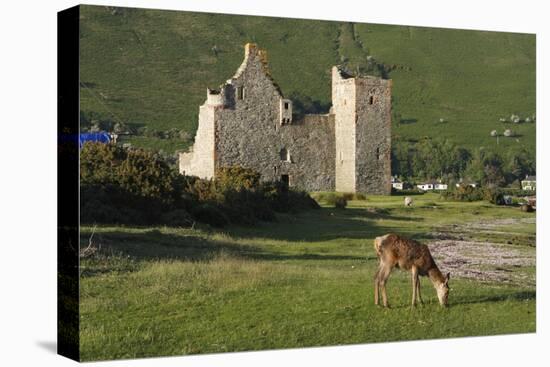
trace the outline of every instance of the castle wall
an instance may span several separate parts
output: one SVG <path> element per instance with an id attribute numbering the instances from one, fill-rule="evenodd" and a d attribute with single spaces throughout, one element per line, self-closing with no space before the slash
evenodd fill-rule
<path id="1" fill-rule="evenodd" d="M 391 194 L 391 81 L 372 77 L 356 79 L 356 112 L 358 122 L 356 126 L 356 191 L 374 194 Z"/>
<path id="2" fill-rule="evenodd" d="M 238 165 L 253 169 L 261 174 L 263 180 L 280 180 L 282 175 L 289 175 L 289 186 L 311 190 L 334 190 L 334 138 L 333 117 L 328 115 L 306 115 L 304 120 L 281 124 L 280 111 L 282 95 L 269 76 L 263 55 L 255 49 L 249 49 L 243 63 L 234 77 L 227 82 L 225 90 L 227 103 L 225 109 L 217 111 L 215 128 L 216 152 L 216 167 L 234 166 Z"/>
<path id="3" fill-rule="evenodd" d="M 187 153 L 180 153 L 179 160 L 179 170 L 181 174 L 197 176 L 201 178 L 213 178 L 215 170 L 214 144 L 215 120 L 216 110 L 221 108 L 221 106 L 209 105 L 208 102 L 199 107 L 199 122 L 194 144 L 191 152 Z"/>
<path id="4" fill-rule="evenodd" d="M 291 186 L 311 191 L 333 191 L 335 187 L 335 164 L 334 115 L 330 114 L 324 115 L 315 115 L 305 115 L 303 119 L 280 129 L 281 140 L 279 144 L 286 146 L 290 153 L 292 163 L 278 161 L 277 171 L 280 175 L 289 173 Z"/>

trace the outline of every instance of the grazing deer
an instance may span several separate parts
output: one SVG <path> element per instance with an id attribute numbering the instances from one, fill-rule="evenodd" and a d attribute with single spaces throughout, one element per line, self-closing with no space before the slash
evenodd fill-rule
<path id="1" fill-rule="evenodd" d="M 447 306 L 449 289 L 448 283 L 450 278 L 450 272 L 445 276 L 443 276 L 434 261 L 427 246 L 416 241 L 399 236 L 395 234 L 389 234 L 375 238 L 374 243 L 375 250 L 379 259 L 379 266 L 375 275 L 375 304 L 379 305 L 379 292 L 381 289 L 382 295 L 383 306 L 388 307 L 386 288 L 386 283 L 393 268 L 395 267 L 412 272 L 412 287 L 413 291 L 412 302 L 413 308 L 416 304 L 416 300 L 423 304 L 420 292 L 420 285 L 419 276 L 428 276 L 436 289 L 439 302 L 442 306 Z"/>

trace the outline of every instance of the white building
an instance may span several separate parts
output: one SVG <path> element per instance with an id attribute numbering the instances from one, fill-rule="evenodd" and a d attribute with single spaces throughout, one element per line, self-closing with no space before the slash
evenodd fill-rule
<path id="1" fill-rule="evenodd" d="M 404 183 L 395 177 L 392 177 L 391 180 L 392 188 L 393 188 L 397 190 L 403 190 L 404 186 Z"/>
<path id="2" fill-rule="evenodd" d="M 424 191 L 437 190 L 446 190 L 448 189 L 448 185 L 440 182 L 436 182 L 432 181 L 431 182 L 427 182 L 415 185 L 418 186 L 416 187 Z"/>
<path id="3" fill-rule="evenodd" d="M 531 176 L 527 175 L 525 179 L 521 181 L 521 185 L 523 190 L 535 191 L 536 189 L 536 176 Z"/>
<path id="4" fill-rule="evenodd" d="M 461 186 L 470 186 L 474 188 L 479 187 L 479 184 L 477 182 L 469 181 L 464 181 L 461 179 L 456 185 L 457 188 Z"/>
<path id="5" fill-rule="evenodd" d="M 432 183 L 423 183 L 421 184 L 417 184 L 417 188 L 418 188 L 425 191 L 432 190 L 434 189 L 434 184 Z"/>

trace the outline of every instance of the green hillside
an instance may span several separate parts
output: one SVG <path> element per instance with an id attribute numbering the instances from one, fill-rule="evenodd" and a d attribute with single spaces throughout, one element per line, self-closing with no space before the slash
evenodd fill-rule
<path id="1" fill-rule="evenodd" d="M 207 87 L 216 87 L 232 76 L 242 61 L 244 43 L 253 41 L 268 51 L 272 74 L 286 95 L 296 94 L 308 96 L 324 104 L 330 103 L 330 67 L 345 62 L 353 70 L 375 64 L 394 81 L 394 136 L 411 141 L 426 136 L 447 137 L 458 144 L 471 148 L 485 146 L 497 151 L 507 151 L 524 147 L 532 151 L 535 147 L 535 124 L 529 121 L 517 124 L 499 122 L 499 118 L 517 114 L 523 118 L 535 114 L 535 35 L 442 29 L 290 19 L 89 6 L 83 6 L 81 12 L 81 108 L 83 112 L 138 128 L 146 126 L 150 130 L 166 131 L 171 129 L 186 130 L 193 136 L 197 125 L 198 106 L 204 101 Z M 186 148 L 191 142 L 177 137 L 162 139 L 140 129 L 139 133 L 145 135 L 130 138 L 132 144 L 171 151 Z M 506 129 L 512 129 L 517 135 L 512 138 L 500 138 L 499 143 L 489 135 L 494 128 L 501 133 Z"/>

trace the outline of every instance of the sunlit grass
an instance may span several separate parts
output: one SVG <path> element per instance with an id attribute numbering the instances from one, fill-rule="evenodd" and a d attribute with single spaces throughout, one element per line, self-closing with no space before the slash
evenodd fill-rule
<path id="1" fill-rule="evenodd" d="M 494 218 L 533 218 L 534 214 L 521 212 L 518 208 L 498 207 L 483 202 L 461 203 L 439 201 L 437 195 L 415 196 L 415 207 L 404 208 L 401 197 L 369 197 L 365 200 L 350 201 L 350 208 L 341 210 L 328 207 L 295 215 L 281 215 L 276 223 L 263 223 L 255 227 L 231 227 L 216 231 L 200 224 L 196 229 L 167 227 L 141 228 L 112 226 L 98 227 L 95 236 L 102 244 L 102 255 L 82 260 L 81 295 L 81 350 L 83 360 L 91 360 L 297 347 L 526 332 L 535 332 L 535 290 L 532 285 L 492 283 L 452 278 L 450 308 L 442 309 L 437 303 L 435 292 L 427 279 L 422 278 L 424 305 L 410 310 L 410 275 L 403 272 L 394 271 L 388 286 L 391 310 L 374 307 L 372 281 L 377 261 L 372 246 L 372 238 L 389 230 L 422 239 L 430 230 L 453 223 L 458 225 Z M 515 224 L 509 233 L 534 235 L 534 226 Z M 533 274 L 534 266 L 509 270 L 528 276 Z M 90 227 L 82 229 L 82 242 L 87 243 Z M 517 248 L 532 254 L 535 249 L 518 243 Z M 386 214 L 374 214 L 372 207 L 387 208 Z M 423 204 L 436 202 L 435 208 Z"/>

